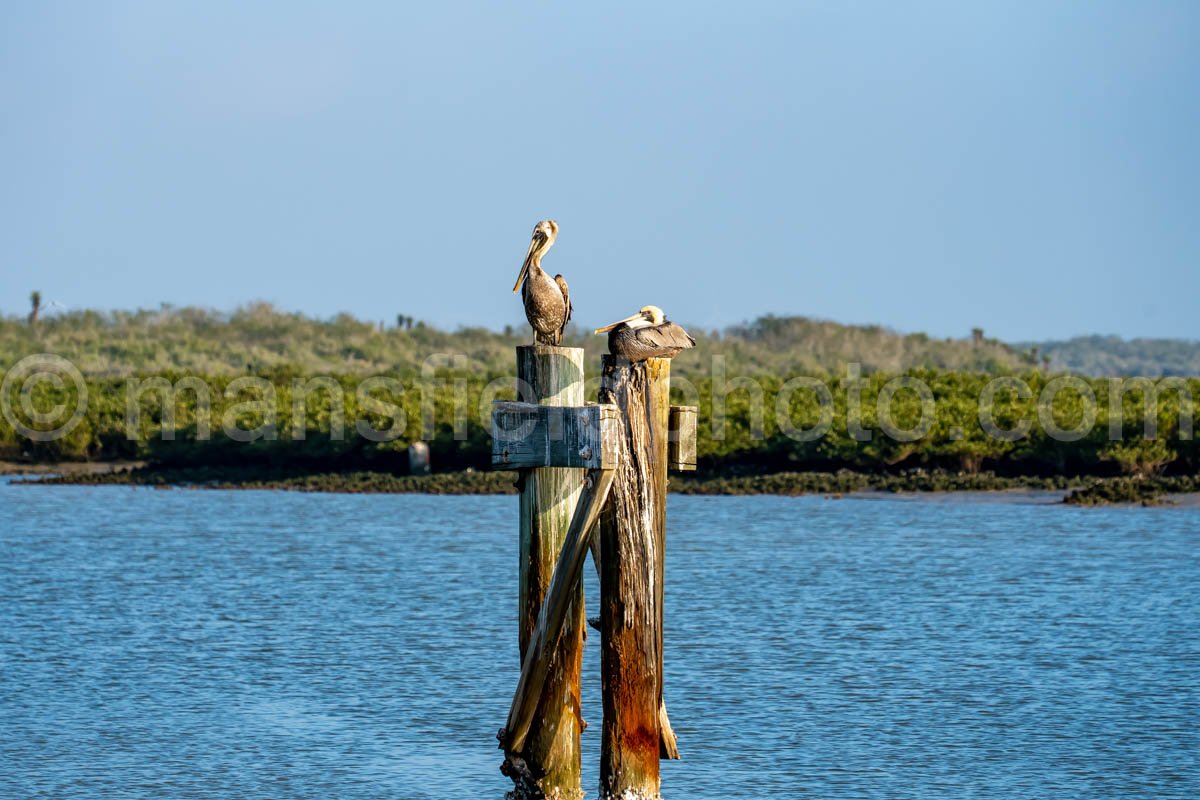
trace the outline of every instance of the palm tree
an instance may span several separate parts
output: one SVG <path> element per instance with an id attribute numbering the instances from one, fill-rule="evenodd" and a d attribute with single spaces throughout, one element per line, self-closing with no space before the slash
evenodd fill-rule
<path id="1" fill-rule="evenodd" d="M 30 296 L 31 306 L 31 311 L 28 318 L 30 326 L 36 326 L 39 320 L 42 299 L 40 291 L 33 291 Z"/>

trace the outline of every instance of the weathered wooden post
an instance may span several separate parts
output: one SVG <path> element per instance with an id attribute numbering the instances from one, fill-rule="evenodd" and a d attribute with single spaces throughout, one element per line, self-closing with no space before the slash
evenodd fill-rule
<path id="1" fill-rule="evenodd" d="M 605 357 L 599 404 L 572 404 L 580 387 L 568 386 L 571 370 L 553 358 L 567 348 L 519 348 L 519 374 L 526 385 L 521 394 L 534 402 L 494 402 L 492 465 L 521 471 L 521 673 L 505 725 L 497 735 L 506 755 L 502 770 L 515 781 L 515 798 L 579 797 L 579 673 L 583 626 L 582 569 L 588 546 L 600 538 L 602 665 L 604 708 L 600 796 L 607 798 L 658 798 L 660 758 L 679 758 L 663 698 L 663 601 L 667 470 L 695 468 L 695 407 L 669 407 L 669 359 L 654 359 L 633 365 Z M 567 470 L 587 471 L 581 494 L 562 479 Z"/>
<path id="2" fill-rule="evenodd" d="M 600 785 L 602 798 L 658 798 L 660 789 L 660 756 L 663 750 L 662 697 L 663 564 L 668 456 L 669 388 L 670 359 L 657 358 L 632 364 L 612 356 L 604 356 L 599 401 L 614 404 L 623 422 L 623 435 L 619 438 L 616 476 L 600 521 L 601 579 L 601 663 L 603 708 Z"/>
<path id="3" fill-rule="evenodd" d="M 585 609 L 581 582 L 573 591 L 558 650 L 546 676 L 545 689 L 523 748 L 524 759 L 541 790 L 547 795 L 568 798 L 581 796 L 580 761 L 580 736 L 583 725 L 580 706 L 580 679 L 585 630 Z M 540 467 L 520 470 L 519 607 L 519 649 L 524 658 L 583 484 L 583 469 L 562 467 Z M 584 402 L 584 353 L 582 349 L 537 345 L 517 347 L 518 392 L 522 401 L 548 406 L 582 406 Z M 549 430 L 549 438 L 561 438 L 561 431 Z"/>
<path id="4" fill-rule="evenodd" d="M 660 757 L 672 760 L 680 759 L 676 737 L 668 717 L 663 688 L 665 677 L 663 662 L 665 563 L 666 504 L 665 499 L 656 509 L 659 515 L 658 528 L 664 534 L 656 555 L 656 572 L 659 590 L 656 596 L 656 611 L 658 626 L 659 662 L 658 666 L 659 688 Z M 658 471 L 665 487 L 667 470 L 692 471 L 696 470 L 696 450 L 698 409 L 694 406 L 669 406 L 666 464 L 658 465 Z M 665 389 L 669 397 L 669 375 Z"/>
<path id="5" fill-rule="evenodd" d="M 540 791 L 524 755 L 534 716 L 544 697 L 550 665 L 558 659 L 558 646 L 569 616 L 576 611 L 576 598 L 581 582 L 583 564 L 600 512 L 606 501 L 615 472 L 620 421 L 615 407 L 595 404 L 577 408 L 550 407 L 527 403 L 498 401 L 493 406 L 493 465 L 517 469 L 550 466 L 587 468 L 587 477 L 522 659 L 521 673 L 504 729 L 498 735 L 505 752 L 508 772 L 520 785 L 523 781 Z"/>

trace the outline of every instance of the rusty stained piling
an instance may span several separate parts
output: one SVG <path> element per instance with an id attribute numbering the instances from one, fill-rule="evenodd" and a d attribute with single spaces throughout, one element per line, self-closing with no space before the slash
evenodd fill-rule
<path id="1" fill-rule="evenodd" d="M 619 438 L 617 469 L 608 501 L 600 517 L 601 583 L 601 673 L 604 716 L 601 749 L 600 790 L 601 798 L 658 798 L 660 794 L 660 757 L 672 751 L 675 740 L 666 723 L 662 692 L 663 660 L 663 565 L 668 455 L 669 387 L 670 360 L 657 358 L 633 364 L 605 355 L 598 401 L 615 405 L 625 425 Z"/>
<path id="2" fill-rule="evenodd" d="M 571 605 L 562 624 L 562 632 L 544 681 L 544 689 L 522 750 L 524 776 L 510 774 L 516 783 L 517 796 L 572 798 L 582 797 L 580 766 L 580 736 L 583 724 L 580 706 L 580 678 L 584 643 L 585 615 L 582 582 L 569 593 Z M 584 469 L 561 467 L 545 467 L 520 470 L 519 648 L 524 659 L 583 485 Z M 522 401 L 551 406 L 584 406 L 583 349 L 535 345 L 517 347 L 518 390 Z M 505 766 L 516 767 L 510 760 Z"/>

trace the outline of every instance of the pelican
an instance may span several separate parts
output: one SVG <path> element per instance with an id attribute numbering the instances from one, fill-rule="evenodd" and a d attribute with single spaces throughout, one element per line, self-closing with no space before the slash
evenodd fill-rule
<path id="1" fill-rule="evenodd" d="M 608 349 L 614 355 L 621 356 L 633 363 L 654 357 L 672 358 L 682 350 L 695 346 L 695 340 L 680 326 L 667 320 L 661 308 L 647 304 L 636 314 L 595 330 L 596 334 L 608 332 Z"/>
<path id="2" fill-rule="evenodd" d="M 570 319 L 572 310 L 567 283 L 560 273 L 551 278 L 541 267 L 541 259 L 554 243 L 558 232 L 558 224 L 553 220 L 543 220 L 535 225 L 528 251 L 513 289 L 514 294 L 523 287 L 522 296 L 527 319 L 534 332 L 534 344 L 559 345 L 566 325 Z"/>

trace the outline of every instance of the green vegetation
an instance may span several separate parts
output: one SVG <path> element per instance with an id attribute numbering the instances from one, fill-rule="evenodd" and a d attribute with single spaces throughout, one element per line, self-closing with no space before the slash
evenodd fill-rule
<path id="1" fill-rule="evenodd" d="M 0 418 L 0 460 L 31 462 L 147 460 L 153 469 L 124 480 L 157 482 L 168 474 L 187 484 L 270 482 L 290 488 L 342 486 L 345 491 L 434 485 L 405 477 L 409 442 L 427 440 L 436 470 L 486 469 L 490 456 L 488 417 L 491 400 L 514 398 L 513 348 L 527 337 L 476 329 L 442 332 L 400 313 L 393 327 L 364 323 L 346 315 L 322 322 L 257 304 L 226 315 L 194 309 L 74 314 L 0 319 L 0 372 L 35 352 L 61 354 L 81 369 L 89 398 L 82 419 L 63 439 L 33 442 Z M 1126 381 L 1053 375 L 1037 369 L 1045 354 L 1034 348 L 1021 353 L 974 331 L 971 339 L 950 341 L 796 318 L 767 317 L 722 332 L 698 332 L 699 348 L 681 354 L 673 366 L 674 401 L 700 407 L 698 457 L 709 484 L 681 478 L 680 491 L 704 490 L 753 491 L 768 483 L 784 493 L 926 486 L 930 489 L 1046 485 L 1064 489 L 1080 476 L 1151 478 L 1200 473 L 1200 451 L 1190 434 L 1190 396 L 1200 396 L 1200 380 Z M 8 407 L 42 413 L 75 407 L 72 383 L 41 380 L 22 398 L 18 381 L 9 388 Z M 575 334 L 570 343 L 587 345 L 589 364 L 596 364 L 605 339 Z M 499 490 L 494 478 L 461 478 L 463 491 Z M 933 401 L 924 410 L 918 387 Z"/>
<path id="2" fill-rule="evenodd" d="M 677 380 L 674 400 L 700 407 L 698 453 L 702 468 L 727 473 L 850 469 L 885 473 L 920 467 L 972 474 L 991 469 L 1002 475 L 1117 475 L 1192 474 L 1200 470 L 1200 451 L 1190 433 L 1185 395 L 1200 396 L 1200 380 L 1155 386 L 1146 381 L 1127 386 L 1110 412 L 1110 395 L 1123 385 L 1104 379 L 1057 378 L 1033 371 L 1000 379 L 978 373 L 914 370 L 901 377 L 883 373 L 827 379 L 827 406 L 820 405 L 825 391 L 771 376 Z M 6 422 L 0 422 L 0 460 L 48 461 L 146 459 L 162 466 L 283 465 L 318 473 L 334 470 L 405 471 L 409 442 L 428 440 L 438 469 L 485 468 L 490 458 L 489 418 L 490 400 L 514 398 L 513 378 L 440 370 L 430 381 L 395 375 L 389 383 L 353 375 L 312 378 L 282 368 L 254 376 L 214 375 L 203 379 L 171 373 L 150 378 L 89 378 L 87 410 L 76 427 L 58 441 L 35 442 L 21 436 Z M 38 381 L 28 399 L 35 410 L 75 406 L 71 387 Z M 913 381 L 927 387 L 932 406 L 924 410 Z M 880 397 L 891 393 L 890 416 L 880 416 Z M 1088 427 L 1087 393 L 1094 395 L 1094 422 Z M 14 409 L 22 402 L 14 385 L 7 402 Z M 1143 437 L 1149 420 L 1156 431 L 1153 440 Z M 163 402 L 173 386 L 174 403 Z M 1111 440 L 1110 424 L 1120 436 Z"/>
<path id="3" fill-rule="evenodd" d="M 1088 375 L 1137 376 L 1200 376 L 1200 342 L 1168 339 L 1141 339 L 1126 340 L 1113 336 L 1086 336 L 1063 341 L 1049 342 L 1032 345 L 1016 345 L 1018 350 L 1027 351 L 1035 346 L 1048 359 L 1053 369 Z"/>
<path id="4" fill-rule="evenodd" d="M 512 346 L 526 341 L 523 331 L 492 332 L 478 327 L 442 332 L 404 313 L 387 322 L 366 322 L 345 314 L 324 321 L 280 311 L 265 303 L 250 304 L 231 313 L 165 306 L 156 310 L 43 314 L 40 292 L 33 292 L 29 317 L 0 317 L 0 369 L 31 353 L 49 352 L 64 356 L 89 375 L 124 375 L 172 370 L 211 374 L 255 372 L 283 367 L 306 373 L 408 372 L 418 370 L 429 353 L 452 352 L 465 354 L 479 372 L 494 374 L 510 367 Z M 846 363 L 860 363 L 864 371 L 901 372 L 918 368 L 998 372 L 1044 367 L 1088 375 L 1200 375 L 1200 342 L 1086 336 L 1063 342 L 1008 344 L 987 338 L 980 327 L 961 339 L 939 339 L 922 333 L 900 334 L 878 326 L 851 326 L 799 317 L 768 316 L 721 331 L 692 330 L 699 347 L 680 356 L 676 370 L 686 376 L 708 368 L 713 355 L 722 355 L 742 373 L 817 374 L 840 371 Z M 568 345 L 587 347 L 590 356 L 602 352 L 605 340 L 574 327 L 568 334 Z"/>
<path id="5" fill-rule="evenodd" d="M 106 312 L 86 311 L 43 316 L 36 328 L 15 317 L 0 318 L 0 370 L 29 354 L 48 352 L 67 358 L 86 375 L 103 376 L 181 372 L 204 374 L 241 374 L 283 369 L 306 374 L 417 373 L 430 353 L 464 354 L 476 374 L 500 375 L 512 370 L 512 347 L 529 339 L 524 330 L 498 333 L 477 327 L 443 332 L 401 313 L 389 324 L 360 321 L 346 313 L 325 321 L 283 312 L 260 302 L 227 314 L 193 308 Z M 800 318 L 767 317 L 721 332 L 692 329 L 699 346 L 679 356 L 675 373 L 686 375 L 707 373 L 714 355 L 721 355 L 742 374 L 816 374 L 839 371 L 845 363 L 859 362 L 865 371 L 900 371 L 913 368 L 995 371 L 1027 368 L 1035 364 L 1032 358 L 999 342 L 937 339 L 921 334 L 901 335 L 876 326 L 849 326 Z M 590 360 L 604 351 L 606 339 L 572 328 L 565 344 L 587 348 Z"/>

